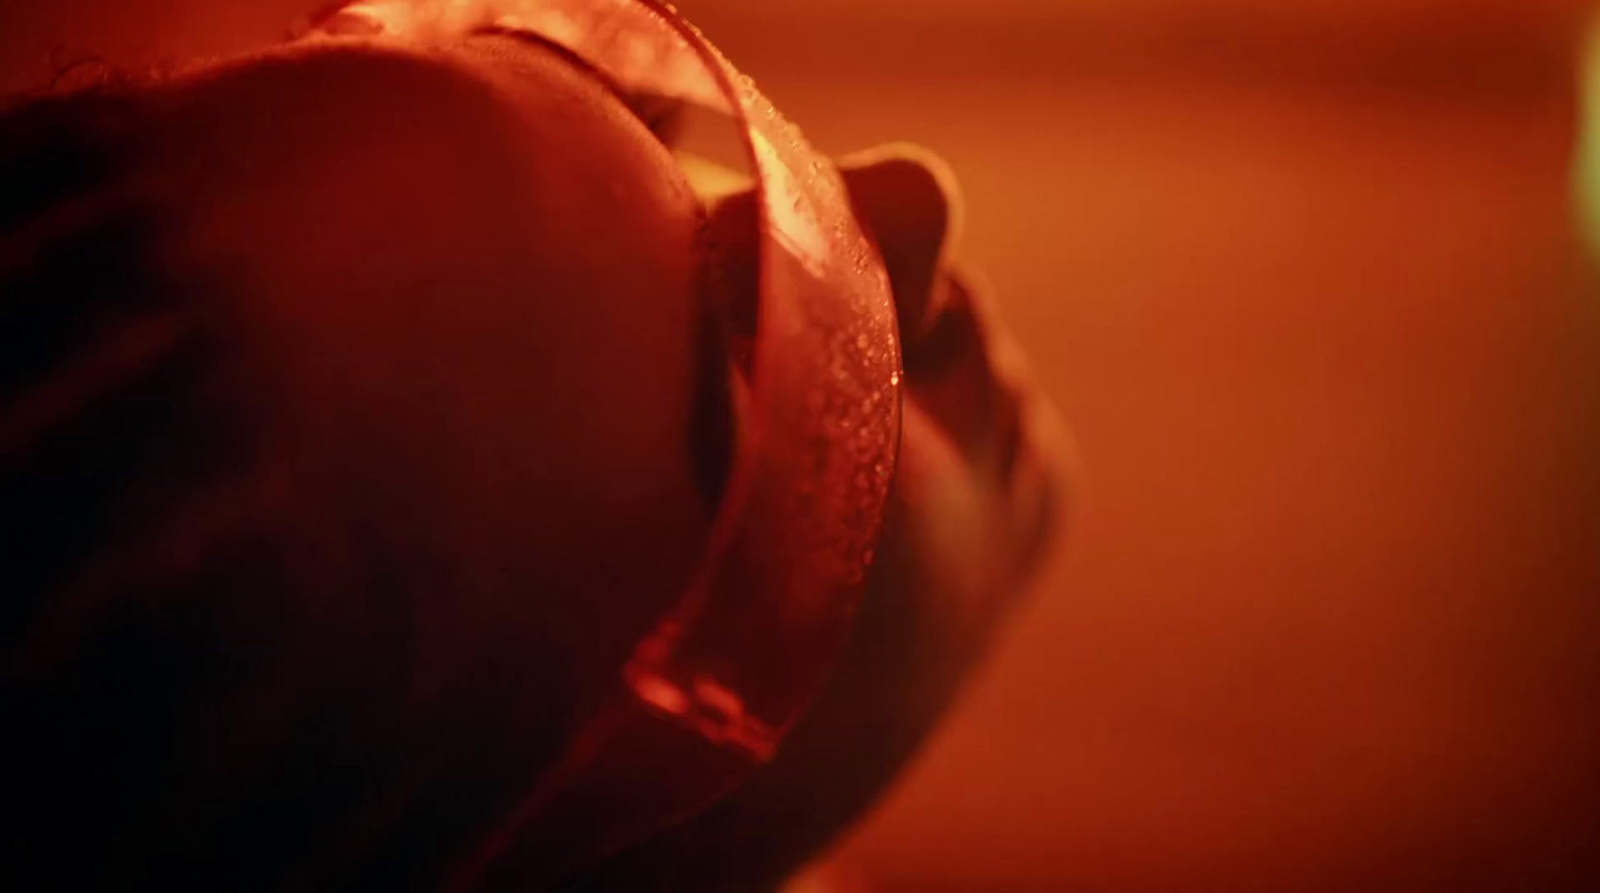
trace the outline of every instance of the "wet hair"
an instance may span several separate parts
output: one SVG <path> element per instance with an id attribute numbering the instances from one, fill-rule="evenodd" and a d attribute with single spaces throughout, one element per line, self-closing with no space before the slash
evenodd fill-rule
<path id="1" fill-rule="evenodd" d="M 108 79 L 87 88 L 28 97 L 0 114 L 0 574 L 1 714 L 5 728 L 6 834 L 0 866 L 6 886 L 97 886 L 220 874 L 198 865 L 178 870 L 161 859 L 208 859 L 258 871 L 262 860 L 244 852 L 196 853 L 185 835 L 215 834 L 198 815 L 180 819 L 177 805 L 209 756 L 181 744 L 248 664 L 238 635 L 219 635 L 231 612 L 265 588 L 277 569 L 268 554 L 218 554 L 254 550 L 206 499 L 240 469 L 246 422 L 219 391 L 223 346 L 204 324 L 198 283 L 181 281 L 159 262 L 154 249 L 164 216 L 135 186 L 146 120 L 146 87 Z M 227 835 L 243 846 L 249 835 Z"/>
<path id="2" fill-rule="evenodd" d="M 14 101 L 0 115 L 0 729 L 0 814 L 11 831 L 0 837 L 0 889 L 138 888 L 270 889 L 345 876 L 364 886 L 409 887 L 437 874 L 460 841 L 527 779 L 487 759 L 474 766 L 475 735 L 512 721 L 515 686 L 487 684 L 479 701 L 451 705 L 449 718 L 407 708 L 407 582 L 390 543 L 327 514 L 314 495 L 282 482 L 262 429 L 269 410 L 229 312 L 228 285 L 168 261 L 165 237 L 183 222 L 182 200 L 149 186 L 154 129 L 163 126 L 168 84 L 119 80 Z M 560 730 L 560 691 L 551 691 L 547 717 Z M 528 773 L 540 766 L 540 752 L 518 754 Z"/>

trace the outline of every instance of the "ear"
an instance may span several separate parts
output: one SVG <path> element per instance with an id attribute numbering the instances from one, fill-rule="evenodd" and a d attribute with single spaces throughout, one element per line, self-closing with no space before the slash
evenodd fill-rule
<path id="1" fill-rule="evenodd" d="M 933 153 L 918 146 L 903 143 L 881 146 L 841 158 L 838 163 L 857 217 L 879 247 L 889 275 L 904 341 L 912 342 L 924 333 L 938 313 L 938 271 L 956 240 L 962 214 L 960 190 L 947 164 Z"/>

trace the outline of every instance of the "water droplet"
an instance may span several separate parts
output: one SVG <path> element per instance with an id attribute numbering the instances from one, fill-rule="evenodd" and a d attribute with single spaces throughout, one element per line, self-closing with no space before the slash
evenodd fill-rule
<path id="1" fill-rule="evenodd" d="M 638 696 L 647 703 L 667 713 L 681 716 L 688 711 L 689 699 L 680 688 L 658 675 L 651 674 L 634 680 L 633 685 Z"/>

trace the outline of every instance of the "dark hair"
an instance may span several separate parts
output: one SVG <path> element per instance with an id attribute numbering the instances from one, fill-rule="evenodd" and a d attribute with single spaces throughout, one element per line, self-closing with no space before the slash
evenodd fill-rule
<path id="1" fill-rule="evenodd" d="M 301 481 L 286 482 L 262 429 L 271 410 L 229 311 L 228 288 L 164 257 L 169 233 L 183 223 L 183 199 L 161 192 L 152 149 L 177 84 L 110 82 L 66 93 L 29 97 L 0 112 L 0 730 L 0 816 L 11 831 L 0 837 L 0 888 L 171 887 L 251 889 L 310 884 L 332 874 L 381 887 L 422 885 L 541 760 L 539 753 L 516 753 L 517 768 L 470 757 L 495 728 L 517 721 L 501 701 L 516 696 L 514 685 L 485 685 L 479 701 L 423 710 L 406 699 L 407 595 L 394 544 L 328 513 Z M 548 715 L 560 716 L 559 692 L 552 692 Z"/>
<path id="2" fill-rule="evenodd" d="M 245 653 L 220 647 L 218 632 L 274 571 L 269 555 L 216 560 L 218 551 L 250 548 L 229 526 L 248 514 L 205 503 L 240 475 L 244 420 L 217 391 L 221 346 L 198 313 L 196 284 L 177 280 L 157 261 L 153 247 L 164 221 L 158 207 L 137 189 L 147 101 L 140 88 L 103 82 L 93 88 L 29 98 L 0 115 L 0 574 L 0 633 L 4 650 L 0 713 L 4 718 L 8 828 L 0 870 L 12 884 L 44 883 L 64 887 L 133 883 L 143 876 L 203 876 L 154 864 L 161 857 L 193 858 L 184 835 L 212 833 L 198 816 L 180 820 L 186 784 L 209 756 L 180 745 L 178 736 L 194 733 L 218 692 L 238 683 Z M 206 858 L 236 859 L 245 853 L 218 853 Z"/>

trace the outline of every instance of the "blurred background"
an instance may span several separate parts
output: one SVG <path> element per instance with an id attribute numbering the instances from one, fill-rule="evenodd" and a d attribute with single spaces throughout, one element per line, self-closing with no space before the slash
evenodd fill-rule
<path id="1" fill-rule="evenodd" d="M 888 798 L 840 847 L 834 879 L 877 891 L 1600 890 L 1600 292 L 1584 256 L 1575 191 L 1586 2 L 1556 0 L 685 0 L 680 4 L 824 149 L 843 152 L 886 140 L 916 140 L 946 156 L 964 180 L 969 205 L 963 252 L 989 271 L 1008 319 L 1076 432 L 1085 472 L 1070 542 L 947 724 Z M 113 59 L 248 47 L 279 31 L 307 0 L 5 3 L 0 9 L 0 50 L 7 86 L 35 78 L 61 37 Z"/>

